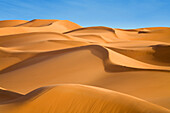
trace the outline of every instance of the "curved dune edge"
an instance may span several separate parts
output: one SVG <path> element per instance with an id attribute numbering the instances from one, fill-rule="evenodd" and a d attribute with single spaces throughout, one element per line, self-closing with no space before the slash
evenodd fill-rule
<path id="1" fill-rule="evenodd" d="M 36 90 L 10 103 L 2 104 L 0 106 L 0 111 L 4 113 L 36 113 L 46 112 L 47 113 L 63 113 L 70 112 L 89 113 L 93 112 L 98 113 L 102 112 L 105 113 L 120 113 L 124 112 L 131 113 L 170 113 L 170 111 L 169 110 L 162 107 L 158 106 L 137 98 L 124 94 L 109 90 L 101 88 L 90 86 L 74 84 L 68 84 L 66 85 L 61 85 L 44 87 Z M 12 109 L 8 109 L 9 106 Z"/>
<path id="2" fill-rule="evenodd" d="M 0 104 L 2 104 L 2 103 L 10 101 L 18 98 L 24 95 L 14 92 L 10 91 L 6 89 L 0 87 Z"/>
<path id="3" fill-rule="evenodd" d="M 67 52 L 87 50 L 90 50 L 92 54 L 96 56 L 102 60 L 106 71 L 109 72 L 121 72 L 132 71 L 147 70 L 151 70 L 166 71 L 170 71 L 170 68 L 168 67 L 158 66 L 145 63 L 138 61 L 126 56 L 124 56 L 116 52 L 110 50 L 98 45 L 88 45 L 86 46 L 74 47 L 72 48 L 60 50 L 50 51 L 45 52 L 41 51 L 31 52 L 26 52 L 27 54 L 30 53 L 35 54 L 31 56 L 36 56 L 29 59 L 28 57 L 28 60 L 24 60 L 24 62 L 20 62 L 12 65 L 7 68 L 4 69 L 0 71 L 1 74 L 11 71 L 13 71 L 20 68 L 24 67 L 24 63 L 27 62 L 29 62 L 29 60 L 32 60 L 38 57 L 44 56 L 42 55 L 45 54 L 49 54 L 49 55 L 54 53 L 59 54 L 63 53 L 66 54 L 67 54 Z M 119 58 L 121 60 L 118 60 Z M 123 63 L 122 61 L 123 58 Z M 115 60 L 116 58 L 117 60 Z"/>

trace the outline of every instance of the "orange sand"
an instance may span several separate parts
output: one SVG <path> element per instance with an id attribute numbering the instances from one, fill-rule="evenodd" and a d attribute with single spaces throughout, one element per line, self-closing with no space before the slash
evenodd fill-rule
<path id="1" fill-rule="evenodd" d="M 118 29 L 106 27 L 82 27 L 75 23 L 65 20 L 43 20 L 37 19 L 32 21 L 18 20 L 10 20 L 0 21 L 0 113 L 102 113 L 170 113 L 170 28 L 165 27 L 130 29 Z"/>

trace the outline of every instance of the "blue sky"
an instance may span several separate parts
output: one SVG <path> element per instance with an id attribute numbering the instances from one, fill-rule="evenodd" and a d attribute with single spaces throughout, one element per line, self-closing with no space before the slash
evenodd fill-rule
<path id="1" fill-rule="evenodd" d="M 153 27 L 157 27 L 159 26 L 170 27 L 170 0 L 0 0 L 0 20 L 23 19 L 23 20 L 42 19 L 56 19 L 69 20 L 79 24 L 83 26 L 105 26 L 117 28 L 130 28 Z"/>

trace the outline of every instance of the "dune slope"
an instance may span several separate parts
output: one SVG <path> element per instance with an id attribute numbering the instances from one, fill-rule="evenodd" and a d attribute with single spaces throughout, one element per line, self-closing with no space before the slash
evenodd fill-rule
<path id="1" fill-rule="evenodd" d="M 4 112 L 5 113 L 54 113 L 65 113 L 70 112 L 77 113 L 75 112 L 84 113 L 102 113 L 100 112 L 107 113 L 120 113 L 124 112 L 129 113 L 169 113 L 170 111 L 169 110 L 159 106 L 152 104 L 140 99 L 123 94 L 109 90 L 104 89 L 90 86 L 78 85 L 70 84 L 72 85 L 63 85 L 51 86 L 38 89 L 22 97 L 7 104 L 1 104 L 0 107 L 0 111 Z M 8 107 L 13 109 L 5 109 L 8 108 Z M 4 110 L 2 109 L 5 108 Z"/>

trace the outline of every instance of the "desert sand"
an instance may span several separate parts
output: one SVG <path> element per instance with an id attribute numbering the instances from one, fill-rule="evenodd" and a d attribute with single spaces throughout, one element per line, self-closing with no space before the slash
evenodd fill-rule
<path id="1" fill-rule="evenodd" d="M 132 29 L 125 29 L 111 28 L 102 26 L 90 27 L 83 27 L 77 24 L 67 20 L 46 20 L 36 19 L 31 21 L 21 20 L 8 20 L 0 21 L 0 113 L 170 113 L 170 28 L 166 27 L 156 27 Z"/>

